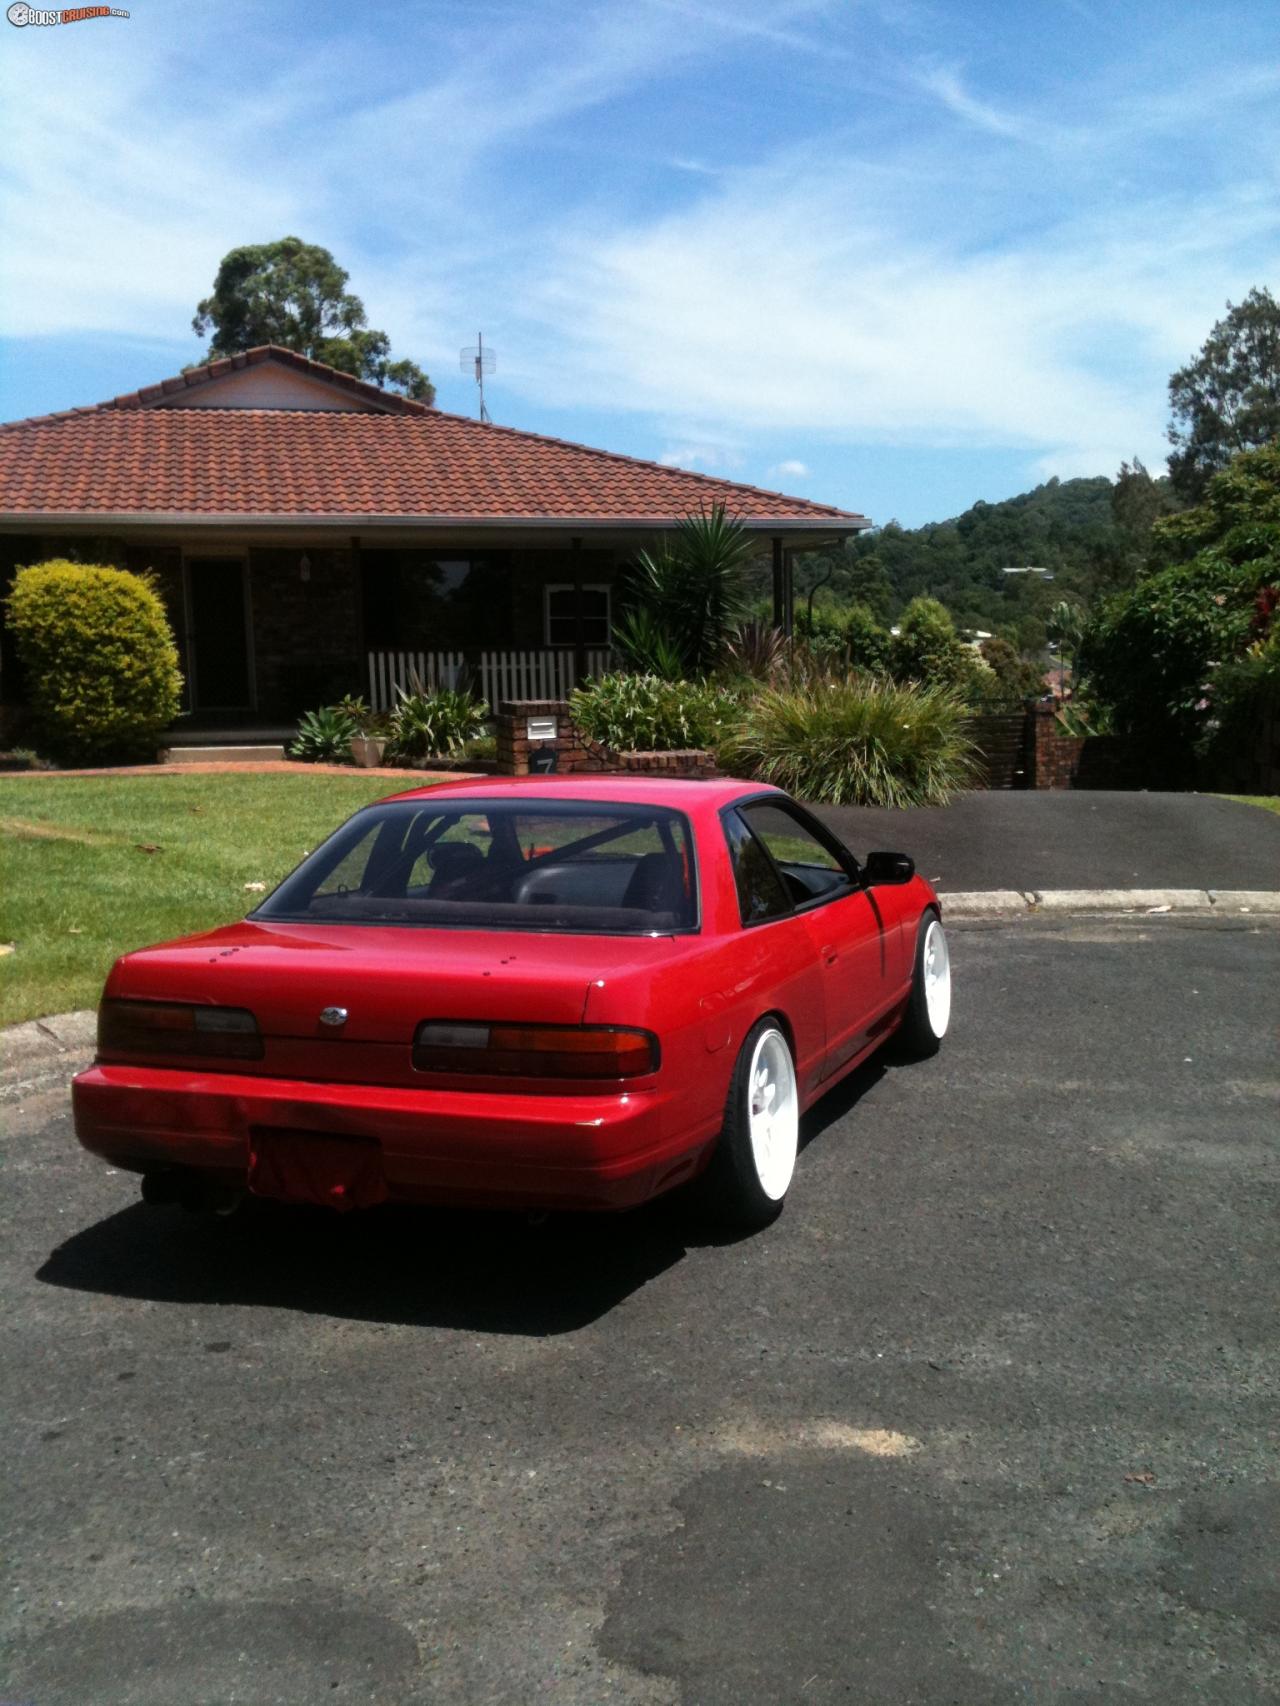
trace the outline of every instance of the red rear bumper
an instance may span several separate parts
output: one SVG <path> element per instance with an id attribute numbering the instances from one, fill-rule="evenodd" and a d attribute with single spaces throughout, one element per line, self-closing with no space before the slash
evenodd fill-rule
<path id="1" fill-rule="evenodd" d="M 680 1126 L 678 1097 L 658 1091 L 609 1095 L 536 1096 L 327 1084 L 200 1071 L 110 1065 L 93 1067 L 76 1076 L 72 1086 L 76 1134 L 85 1148 L 120 1167 L 140 1172 L 167 1167 L 191 1169 L 229 1184 L 248 1182 L 251 1128 L 280 1129 L 374 1139 L 380 1151 L 388 1195 L 392 1200 L 579 1209 L 621 1209 L 638 1204 L 694 1175 L 716 1133 Z"/>

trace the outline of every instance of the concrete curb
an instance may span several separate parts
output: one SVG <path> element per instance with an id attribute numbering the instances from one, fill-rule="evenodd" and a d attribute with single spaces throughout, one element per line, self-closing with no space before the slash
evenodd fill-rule
<path id="1" fill-rule="evenodd" d="M 939 893 L 947 918 L 1013 917 L 1041 913 L 1060 915 L 1097 914 L 1156 915 L 1170 913 L 1203 913 L 1280 915 L 1280 891 L 1256 891 L 1213 889 L 1067 889 L 1027 891 L 1002 890 Z"/>
<path id="2" fill-rule="evenodd" d="M 78 1011 L 25 1022 L 0 1030 L 0 1105 L 22 1101 L 45 1090 L 64 1085 L 68 1075 L 90 1059 L 96 1039 L 96 1014 L 91 1011 Z"/>

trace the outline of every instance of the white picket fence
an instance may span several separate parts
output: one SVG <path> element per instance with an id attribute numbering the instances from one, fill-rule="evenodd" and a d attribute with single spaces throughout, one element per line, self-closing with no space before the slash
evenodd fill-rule
<path id="1" fill-rule="evenodd" d="M 428 688 L 445 687 L 456 688 L 466 678 L 494 710 L 505 700 L 564 699 L 576 683 L 576 655 L 572 649 L 482 651 L 471 660 L 463 652 L 375 651 L 368 652 L 369 702 L 373 710 L 392 710 L 397 702 L 397 686 L 408 690 L 415 677 Z M 591 649 L 586 652 L 587 673 L 594 676 L 608 669 L 611 655 L 608 649 Z"/>

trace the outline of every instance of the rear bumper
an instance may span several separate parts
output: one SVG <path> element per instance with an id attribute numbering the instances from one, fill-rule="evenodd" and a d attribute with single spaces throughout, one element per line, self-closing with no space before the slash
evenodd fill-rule
<path id="1" fill-rule="evenodd" d="M 122 1168 L 141 1171 L 170 1167 L 193 1170 L 231 1184 L 247 1181 L 251 1128 L 277 1128 L 375 1139 L 379 1147 L 391 1200 L 581 1209 L 619 1209 L 636 1205 L 698 1172 L 715 1132 L 691 1131 L 680 1123 L 678 1096 L 653 1090 L 623 1095 L 537 1096 L 356 1086 L 172 1069 L 112 1065 L 91 1067 L 73 1079 L 75 1132 L 84 1148 Z"/>

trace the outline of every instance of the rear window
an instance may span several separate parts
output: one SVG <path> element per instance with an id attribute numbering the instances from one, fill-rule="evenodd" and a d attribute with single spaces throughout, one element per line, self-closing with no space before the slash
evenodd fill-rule
<path id="1" fill-rule="evenodd" d="M 356 815 L 310 856 L 252 915 L 257 919 L 531 930 L 568 933 L 657 934 L 697 927 L 696 885 L 691 836 L 683 814 L 653 806 L 566 801 L 532 803 L 469 799 L 435 803 L 419 800 L 376 805 Z"/>

